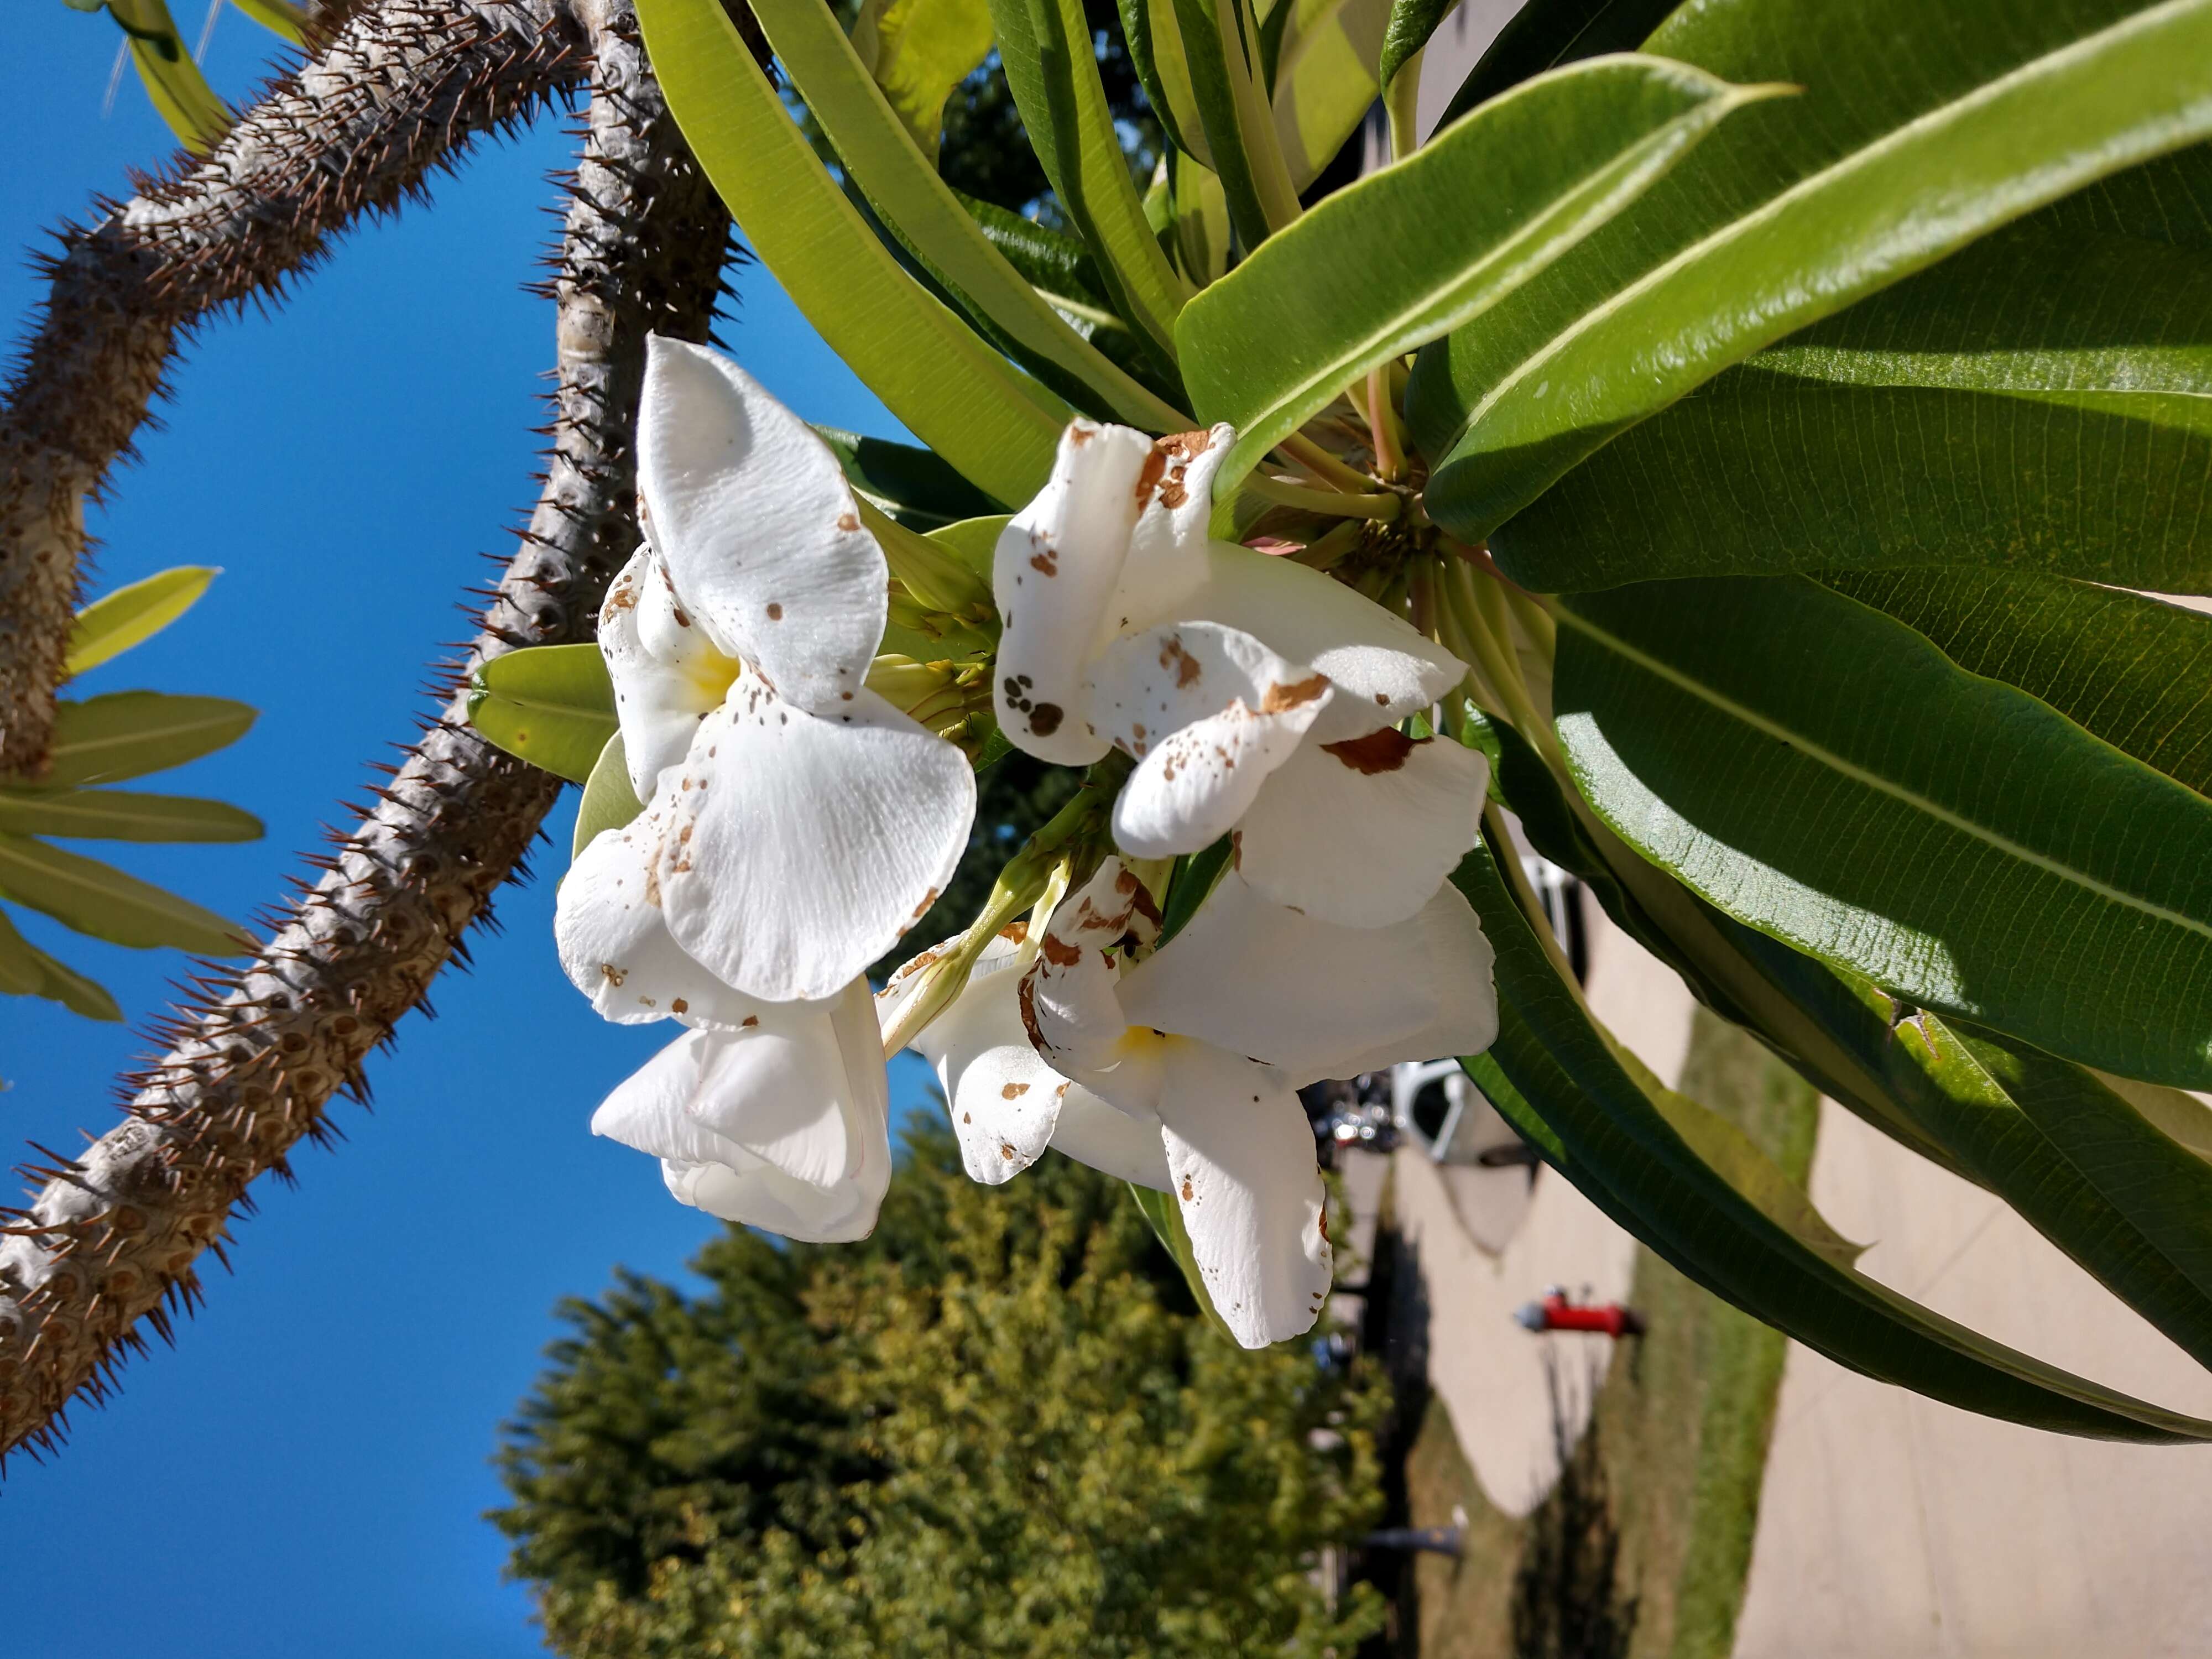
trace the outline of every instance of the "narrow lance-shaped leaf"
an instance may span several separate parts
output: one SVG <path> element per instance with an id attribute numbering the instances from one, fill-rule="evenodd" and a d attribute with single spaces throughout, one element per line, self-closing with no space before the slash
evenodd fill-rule
<path id="1" fill-rule="evenodd" d="M 1173 324 L 1187 295 L 1148 223 L 1119 140 L 1097 66 L 1081 0 L 992 0 L 1003 64 L 1030 141 L 1063 208 L 1095 255 L 1121 313 L 1156 351 L 1165 368 L 1173 368 Z"/>
<path id="2" fill-rule="evenodd" d="M 1218 177 L 1231 222 L 1248 252 L 1262 245 L 1276 226 L 1293 222 L 1300 211 L 1251 45 L 1248 11 L 1241 0 L 1172 0 L 1205 139 L 1208 165 Z"/>
<path id="3" fill-rule="evenodd" d="M 1819 87 L 1794 124 L 1782 115 L 1695 170 L 1504 328 L 1447 352 L 1419 401 L 1425 447 L 1440 459 L 1429 491 L 1430 511 L 1461 537 L 1483 538 L 1601 445 L 1734 363 L 2071 191 L 2212 135 L 2212 0 L 2176 0 L 2141 10 L 2108 0 L 2007 13 L 2007 27 L 1958 28 L 1945 9 L 1883 0 L 1826 11 L 1805 0 L 1780 0 L 1764 7 L 1686 7 L 1647 46 L 1737 76 L 1747 67 Z M 1916 72 L 1895 73 L 1903 55 Z"/>
<path id="4" fill-rule="evenodd" d="M 185 566 L 165 570 L 118 589 L 79 611 L 71 628 L 64 674 L 74 677 L 118 656 L 173 623 L 198 601 L 219 571 L 215 568 Z"/>
<path id="5" fill-rule="evenodd" d="M 2185 1087 L 2212 1085 L 2212 803 L 2127 757 L 2014 688 L 1966 674 L 1902 624 L 1802 578 L 1737 578 L 1643 585 L 1562 601 L 1554 701 L 1557 728 L 1578 789 L 1626 842 L 1729 914 L 1925 1007 L 1964 1016 L 2087 1064 Z"/>
<path id="6" fill-rule="evenodd" d="M 116 790 L 30 790 L 0 788 L 0 832 L 73 838 L 107 839 L 150 842 L 230 842 L 258 839 L 264 831 L 261 820 L 238 808 L 216 800 Z"/>
<path id="7" fill-rule="evenodd" d="M 604 830 L 625 827 L 643 811 L 643 804 L 638 801 L 629 777 L 624 744 L 619 732 L 608 739 L 583 786 L 572 839 L 572 858 L 580 854 Z"/>
<path id="8" fill-rule="evenodd" d="M 939 456 L 925 448 L 817 425 L 814 429 L 833 452 L 853 489 L 882 503 L 903 522 L 924 529 L 990 512 L 996 504 Z"/>
<path id="9" fill-rule="evenodd" d="M 1173 145 L 1182 153 L 1211 167 L 1209 150 L 1173 0 L 1118 0 L 1126 49 L 1147 100 Z"/>
<path id="10" fill-rule="evenodd" d="M 63 702 L 58 709 L 50 770 L 37 782 L 40 787 L 59 788 L 129 779 L 176 766 L 228 745 L 244 734 L 258 717 L 252 707 L 228 699 L 137 691 L 109 694 L 81 702 Z"/>
<path id="11" fill-rule="evenodd" d="M 2175 592 L 2212 585 L 2202 526 L 2212 510 L 2212 248 L 2166 244 L 2072 224 L 2074 204 L 2061 204 L 1759 353 L 1601 449 L 1493 536 L 1492 549 L 1508 570 L 1551 589 L 1601 586 L 1657 576 L 1979 564 Z"/>
<path id="12" fill-rule="evenodd" d="M 1285 19 L 1270 81 L 1270 102 L 1277 139 L 1293 189 L 1303 191 L 1319 176 L 1359 126 L 1382 86 L 1378 68 L 1393 11 L 1390 0 L 1281 0 L 1267 21 Z"/>
<path id="13" fill-rule="evenodd" d="M 532 647 L 495 657 L 474 672 L 467 714 L 472 727 L 507 751 L 575 783 L 585 782 L 617 726 L 613 690 L 601 651 L 595 643 Z"/>
<path id="14" fill-rule="evenodd" d="M 717 0 L 640 0 L 638 15 L 661 85 L 694 152 L 757 253 L 778 277 L 807 319 L 909 430 L 1000 501 L 1026 501 L 1045 481 L 1067 411 L 1062 401 L 1013 368 L 905 274 L 828 178 Z"/>
<path id="15" fill-rule="evenodd" d="M 1097 394 L 1117 418 L 1160 431 L 1180 426 L 1183 417 L 1101 355 L 1071 327 L 993 244 L 902 125 L 900 115 L 872 80 L 829 9 L 817 0 L 756 0 L 754 9 L 782 64 L 851 176 L 879 216 L 932 276 L 1006 334 L 1010 342 Z"/>
<path id="16" fill-rule="evenodd" d="M 1334 194 L 1190 303 L 1177 330 L 1186 378 L 1201 419 L 1235 423 L 1239 442 L 1217 477 L 1216 496 L 1223 496 L 1278 442 L 1367 371 L 1465 323 L 1503 300 L 1634 200 L 1729 113 L 1773 89 L 1735 88 L 1688 66 L 1654 58 L 1614 58 L 1549 75 L 1490 105 L 1403 161 Z"/>
<path id="17" fill-rule="evenodd" d="M 118 1023 L 124 1018 L 112 994 L 96 982 L 28 943 L 5 915 L 0 912 L 0 994 L 33 995 L 56 1001 L 84 1018 Z"/>
<path id="18" fill-rule="evenodd" d="M 250 948 L 250 936 L 211 911 L 105 864 L 23 837 L 0 834 L 0 896 L 48 915 L 77 932 L 135 948 L 173 947 L 216 957 L 242 954 Z"/>
<path id="19" fill-rule="evenodd" d="M 1799 1237 L 1788 1208 L 1761 1206 L 1699 1158 L 1620 1059 L 1573 990 L 1561 980 L 1506 889 L 1487 848 L 1479 846 L 1454 878 L 1478 912 L 1496 951 L 1501 1033 L 1490 1054 L 1464 1061 L 1469 1074 L 1512 1125 L 1600 1207 L 1695 1280 L 1841 1364 L 1972 1411 L 2050 1430 L 2100 1437 L 2154 1443 L 2212 1438 L 2212 1425 L 2138 1401 L 2017 1352 L 1948 1321 L 1841 1264 L 1829 1243 Z"/>
<path id="20" fill-rule="evenodd" d="M 2212 616 L 2116 588 L 2060 578 L 2002 571 L 1955 569 L 1813 574 L 1824 585 L 1892 617 L 1923 635 L 1967 672 L 2004 681 L 2041 700 L 2100 738 L 2199 793 L 2212 795 Z"/>
<path id="21" fill-rule="evenodd" d="M 128 35 L 133 63 L 157 112 L 186 149 L 205 154 L 228 128 L 230 116 L 185 46 L 164 0 L 108 0 L 108 10 Z"/>

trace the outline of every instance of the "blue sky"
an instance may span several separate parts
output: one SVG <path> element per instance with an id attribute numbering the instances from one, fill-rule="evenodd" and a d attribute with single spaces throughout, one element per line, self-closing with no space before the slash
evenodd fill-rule
<path id="1" fill-rule="evenodd" d="M 70 1443 L 46 1465 L 15 1461 L 0 1491 L 10 1659 L 122 1650 L 166 1659 L 521 1655 L 540 1651 L 521 1587 L 501 1582 L 504 1540 L 478 1516 L 501 1497 L 488 1462 L 498 1425 L 532 1382 L 561 1296 L 596 1291 L 616 1263 L 672 1275 L 716 1224 L 669 1200 L 649 1160 L 587 1134 L 591 1108 L 664 1034 L 602 1024 L 559 975 L 549 940 L 555 850 L 546 848 L 537 882 L 503 893 L 500 933 L 477 934 L 474 974 L 449 973 L 433 990 L 439 1018 L 410 1018 L 395 1052 L 371 1062 L 374 1109 L 337 1105 L 344 1144 L 298 1153 L 296 1186 L 260 1185 L 258 1214 L 235 1225 L 233 1273 L 209 1263 L 207 1304 L 167 1350 L 127 1366 L 119 1397 L 73 1415 Z M 540 375 L 551 360 L 550 307 L 519 291 L 554 228 L 546 175 L 570 149 L 555 118 L 437 184 L 434 204 L 357 234 L 276 313 L 218 324 L 187 351 L 163 420 L 92 526 L 100 541 L 94 592 L 175 563 L 219 564 L 227 573 L 184 623 L 83 681 L 85 692 L 144 688 L 235 696 L 264 710 L 241 744 L 148 786 L 234 800 L 266 820 L 268 838 L 243 847 L 82 848 L 235 916 L 268 899 L 421 709 L 420 671 L 469 627 L 453 607 L 530 500 Z M 0 173 L 0 238 L 20 249 L 169 148 L 132 77 L 100 114 L 118 33 L 108 19 L 27 0 L 17 19 L 14 115 L 36 159 Z M 145 1046 L 128 1027 L 94 1025 L 27 999 L 0 999 L 0 1142 L 72 1147 L 115 1122 L 108 1080 Z M 896 427 L 754 266 L 724 338 L 736 356 L 806 417 L 890 435 Z M 180 957 L 97 945 L 18 913 L 27 934 L 106 982 L 135 1018 L 157 1010 Z M 271 39 L 234 12 L 219 22 L 207 69 L 221 91 L 243 94 Z M 17 338 L 38 289 L 22 258 L 0 260 L 0 314 Z M 202 21 L 197 0 L 173 0 L 188 36 Z M 909 1059 L 894 1087 L 910 1103 L 921 1085 Z M 554 820 L 565 848 L 573 790 Z"/>

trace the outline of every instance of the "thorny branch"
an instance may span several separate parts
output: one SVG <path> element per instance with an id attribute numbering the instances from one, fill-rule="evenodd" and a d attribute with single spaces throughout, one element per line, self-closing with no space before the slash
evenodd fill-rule
<path id="1" fill-rule="evenodd" d="M 38 325 L 8 380 L 0 411 L 0 775 L 45 770 L 70 614 L 78 594 L 86 505 L 131 447 L 184 337 L 203 322 L 252 301 L 273 299 L 362 215 L 386 213 L 422 191 L 433 170 L 454 165 L 477 137 L 508 129 L 580 84 L 589 67 L 582 8 L 556 0 L 386 0 L 349 15 L 333 11 L 322 51 L 268 88 L 205 159 L 180 155 L 164 176 L 137 179 L 131 200 L 96 203 L 94 223 L 64 227 L 44 264 L 50 288 Z"/>
<path id="2" fill-rule="evenodd" d="M 339 1089 L 363 1090 L 362 1063 L 415 1004 L 522 859 L 559 787 L 553 778 L 495 751 L 469 730 L 453 696 L 350 833 L 337 838 L 319 882 L 272 921 L 273 937 L 249 967 L 202 981 L 201 996 L 162 1033 L 169 1052 L 132 1080 L 126 1120 L 73 1160 L 53 1155 L 31 1175 L 47 1182 L 29 1207 L 0 1218 L 0 1450 L 52 1446 L 74 1396 L 103 1397 L 125 1354 L 144 1346 L 140 1322 L 167 1337 L 170 1313 L 198 1299 L 197 1258 L 221 1243 L 228 1214 L 264 1171 L 286 1172 L 286 1154 L 301 1137 L 325 1135 L 325 1105 Z M 550 289 L 557 301 L 558 387 L 551 453 L 541 496 L 465 664 L 519 645 L 588 638 L 591 617 L 612 572 L 634 547 L 632 432 L 647 331 L 704 339 L 718 295 L 728 222 L 684 149 L 644 62 L 629 0 L 574 0 L 569 13 L 503 8 L 544 20 L 536 35 L 483 55 L 484 20 L 496 9 L 459 1 L 442 13 L 410 0 L 380 13 L 447 41 L 505 91 L 482 85 L 463 102 L 483 121 L 535 95 L 514 64 L 532 53 L 591 65 L 587 137 Z M 404 169 L 374 160 L 379 137 L 336 134 L 326 171 L 414 179 L 442 152 L 418 121 L 392 138 L 411 158 Z M 250 243 L 265 234 L 260 216 L 242 208 L 233 228 Z M 198 257 L 231 267 L 236 261 L 203 246 Z M 296 78 L 322 85 L 328 61 Z M 132 350 L 167 351 L 150 333 Z M 269 131 L 249 112 L 240 130 Z"/>

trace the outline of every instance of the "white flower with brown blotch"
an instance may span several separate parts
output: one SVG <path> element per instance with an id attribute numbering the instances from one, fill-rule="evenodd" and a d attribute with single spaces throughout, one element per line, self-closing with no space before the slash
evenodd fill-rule
<path id="1" fill-rule="evenodd" d="M 860 1237 L 870 1229 L 889 1170 L 883 1058 L 862 972 L 927 911 L 964 851 L 975 804 L 973 770 L 962 753 L 866 687 L 885 622 L 889 572 L 832 453 L 807 427 L 733 364 L 697 346 L 652 340 L 639 428 L 639 478 L 648 538 L 610 590 L 599 626 L 631 781 L 646 810 L 629 825 L 600 833 L 572 865 L 560 890 L 555 932 L 564 969 L 605 1017 L 623 1024 L 670 1018 L 695 1028 L 609 1097 L 594 1127 L 660 1157 L 672 1192 L 714 1213 L 805 1238 Z"/>
<path id="2" fill-rule="evenodd" d="M 1313 1135 L 1295 1091 L 1307 1083 L 1373 1070 L 1396 1060 L 1475 1053 L 1490 1046 L 1498 1028 L 1490 949 L 1466 900 L 1444 884 L 1413 915 L 1382 927 L 1346 927 L 1273 902 L 1231 871 L 1179 934 L 1154 951 L 1158 913 L 1133 871 L 1109 857 L 1085 885 L 1054 907 L 1041 935 L 1015 931 L 992 944 L 957 1001 L 915 1044 L 937 1067 L 969 1172 L 981 1181 L 1004 1182 L 1051 1147 L 1113 1174 L 1175 1194 L 1207 1294 L 1231 1332 L 1248 1347 L 1285 1340 L 1310 1329 L 1330 1289 L 1331 1263 Z M 915 974 L 902 969 L 878 1000 L 887 1018 Z"/>
<path id="3" fill-rule="evenodd" d="M 1375 927 L 1415 915 L 1474 844 L 1488 771 L 1484 757 L 1457 744 L 1408 738 L 1394 728 L 1462 680 L 1465 665 L 1405 622 L 1318 571 L 1208 537 L 1213 477 L 1236 436 L 1228 426 L 1152 441 L 1132 429 L 1077 421 L 1065 430 L 1050 482 L 1000 536 L 993 581 L 1003 627 L 993 687 L 999 720 L 1010 741 L 1042 759 L 1079 767 L 1119 748 L 1139 762 L 1115 803 L 1115 844 L 1130 857 L 1158 858 L 1197 851 L 1234 830 L 1244 880 L 1267 897 L 1325 921 Z"/>

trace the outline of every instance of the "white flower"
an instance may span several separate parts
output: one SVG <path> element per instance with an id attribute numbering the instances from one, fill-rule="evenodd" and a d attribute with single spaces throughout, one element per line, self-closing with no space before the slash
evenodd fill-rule
<path id="1" fill-rule="evenodd" d="M 1455 743 L 1408 739 L 1393 728 L 1461 680 L 1465 665 L 1408 624 L 1321 573 L 1207 537 L 1212 477 L 1235 437 L 1230 427 L 1151 441 L 1131 429 L 1077 421 L 1064 434 L 1050 483 L 1000 536 L 993 580 L 1004 627 L 993 687 L 1000 723 L 1013 744 L 1048 762 L 1085 766 L 1117 747 L 1139 761 L 1115 805 L 1114 837 L 1124 854 L 1150 859 L 1196 851 L 1234 830 L 1244 879 L 1267 897 L 1324 921 L 1376 927 L 1416 915 L 1474 843 L 1488 770 L 1482 756 Z"/>
<path id="2" fill-rule="evenodd" d="M 865 528 L 836 459 L 812 432 L 733 364 L 702 349 L 658 337 L 652 342 L 640 422 L 640 482 L 651 533 L 608 594 L 600 628 L 632 781 L 648 810 L 625 829 L 602 832 L 574 863 L 561 890 L 556 933 L 564 968 L 607 1018 L 626 1022 L 673 1017 L 696 1026 L 733 1028 L 763 1001 L 823 1000 L 837 995 L 921 916 L 951 877 L 966 843 L 975 799 L 972 769 L 961 753 L 865 686 L 884 623 L 888 578 L 883 551 Z"/>
<path id="3" fill-rule="evenodd" d="M 890 1172 L 884 1059 L 863 970 L 928 909 L 964 851 L 975 803 L 974 773 L 963 755 L 866 687 L 885 623 L 889 573 L 832 454 L 811 432 L 733 364 L 699 348 L 656 337 L 651 343 L 639 433 L 640 484 L 649 537 L 610 590 L 599 622 L 631 781 L 647 809 L 628 826 L 599 834 L 573 864 L 559 893 L 555 933 L 564 969 L 604 1016 L 622 1024 L 672 1018 L 693 1028 L 613 1092 L 594 1117 L 594 1130 L 657 1156 L 676 1197 L 726 1218 L 811 1241 L 858 1239 L 871 1230 Z"/>
<path id="4" fill-rule="evenodd" d="M 830 1005 L 773 1005 L 751 1024 L 734 1030 L 695 1030 L 670 1045 L 615 1091 L 593 1115 L 593 1131 L 661 1158 L 665 1182 L 677 1199 L 724 1218 L 811 1243 L 851 1242 L 871 1232 L 890 1176 L 886 1077 L 871 1000 L 865 982 L 855 981 Z"/>
<path id="5" fill-rule="evenodd" d="M 1085 886 L 1055 907 L 1042 935 L 995 940 L 958 1000 L 915 1044 L 937 1066 L 970 1175 L 1002 1182 L 1050 1146 L 1127 1179 L 1175 1193 L 1210 1298 L 1240 1343 L 1258 1347 L 1309 1330 L 1329 1291 L 1331 1263 L 1312 1133 L 1295 1090 L 1310 1082 L 1371 1070 L 1397 1060 L 1479 1053 L 1497 1032 L 1491 951 L 1470 908 L 1453 887 L 1440 885 L 1416 914 L 1391 926 L 1357 928 L 1324 922 L 1269 901 L 1231 871 L 1179 935 L 1131 965 L 1157 933 L 1157 912 L 1135 874 L 1110 857 Z M 882 1000 L 894 1005 L 910 971 L 903 968 Z"/>

